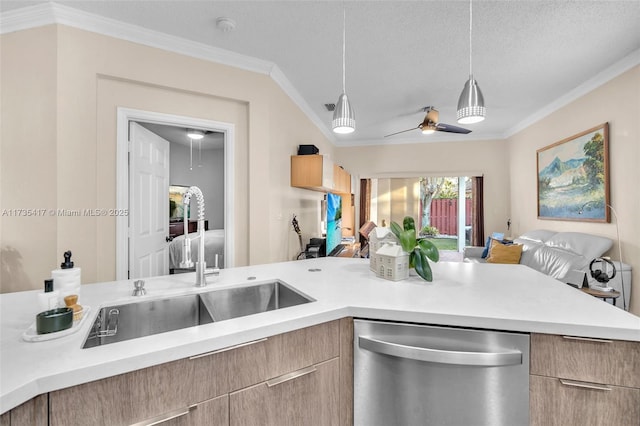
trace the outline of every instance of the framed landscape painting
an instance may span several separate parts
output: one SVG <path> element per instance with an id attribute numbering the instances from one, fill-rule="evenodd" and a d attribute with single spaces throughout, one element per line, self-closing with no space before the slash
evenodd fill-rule
<path id="1" fill-rule="evenodd" d="M 609 169 L 608 146 L 608 122 L 543 148 L 537 151 L 538 207 L 538 219 L 572 220 L 606 222 L 610 222 L 609 203 Z"/>
<path id="2" fill-rule="evenodd" d="M 183 197 L 189 188 L 188 186 L 174 185 L 169 185 L 169 206 L 170 220 L 182 220 L 184 216 L 184 212 Z M 190 217 L 190 211 L 188 211 L 188 217 Z"/>

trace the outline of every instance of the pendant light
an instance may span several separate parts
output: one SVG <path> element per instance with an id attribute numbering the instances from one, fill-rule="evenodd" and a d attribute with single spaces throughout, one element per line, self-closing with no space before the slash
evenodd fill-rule
<path id="1" fill-rule="evenodd" d="M 343 4 L 343 46 L 342 69 L 342 93 L 339 98 L 334 111 L 332 127 L 334 133 L 343 134 L 352 133 L 355 129 L 355 118 L 353 110 L 346 94 L 345 83 L 345 62 L 346 40 L 346 11 Z"/>
<path id="2" fill-rule="evenodd" d="M 470 124 L 479 122 L 485 120 L 485 108 L 483 95 L 478 85 L 477 81 L 473 78 L 472 63 L 472 0 L 469 1 L 469 61 L 470 69 L 469 78 L 465 85 L 458 101 L 457 114 L 457 122 L 463 124 Z"/>
<path id="3" fill-rule="evenodd" d="M 205 132 L 201 130 L 195 129 L 187 129 L 187 136 L 190 140 L 190 170 L 193 170 L 193 140 L 197 140 L 199 144 L 199 162 L 198 167 L 202 167 L 201 160 L 202 139 L 204 138 Z"/>

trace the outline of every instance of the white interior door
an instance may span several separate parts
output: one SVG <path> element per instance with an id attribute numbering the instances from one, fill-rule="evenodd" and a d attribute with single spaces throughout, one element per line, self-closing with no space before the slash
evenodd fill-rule
<path id="1" fill-rule="evenodd" d="M 129 212 L 130 216 L 129 225 L 129 278 L 139 278 L 164 275 L 169 274 L 169 266 L 168 243 L 165 239 L 169 236 L 168 203 L 170 165 L 170 143 L 162 138 L 134 122 L 130 122 L 130 147 Z"/>

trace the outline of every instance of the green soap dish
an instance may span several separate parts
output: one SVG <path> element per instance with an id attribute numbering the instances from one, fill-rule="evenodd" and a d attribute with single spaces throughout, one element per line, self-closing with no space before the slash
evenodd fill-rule
<path id="1" fill-rule="evenodd" d="M 73 325 L 73 309 L 66 307 L 64 308 L 57 308 L 39 313 L 36 317 L 36 326 L 37 334 L 43 334 L 52 333 L 68 329 Z"/>

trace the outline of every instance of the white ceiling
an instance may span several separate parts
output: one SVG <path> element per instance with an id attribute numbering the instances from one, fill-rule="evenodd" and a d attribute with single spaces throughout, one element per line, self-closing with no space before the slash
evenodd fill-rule
<path id="1" fill-rule="evenodd" d="M 187 128 L 153 123 L 138 123 L 150 131 L 158 135 L 169 142 L 180 144 L 186 146 L 191 146 L 190 142 L 191 142 L 187 135 Z M 200 144 L 202 149 L 224 149 L 224 134 L 219 132 L 205 131 L 204 137 L 199 141 L 194 141 L 193 146 L 198 149 Z"/>
<path id="2" fill-rule="evenodd" d="M 640 62 L 640 0 L 566 1 L 497 1 L 475 0 L 473 6 L 473 73 L 484 94 L 488 115 L 484 122 L 465 126 L 473 131 L 468 135 L 456 135 L 440 132 L 426 136 L 417 131 L 384 139 L 383 135 L 417 126 L 422 120 L 421 107 L 433 105 L 440 111 L 440 121 L 454 125 L 457 100 L 469 73 L 469 3 L 465 1 L 191 1 L 185 0 L 163 1 L 76 1 L 58 1 L 57 3 L 148 29 L 275 63 L 306 104 L 312 119 L 330 133 L 332 115 L 322 104 L 336 102 L 341 92 L 342 8 L 346 7 L 346 90 L 356 113 L 357 131 L 350 135 L 336 135 L 334 141 L 338 146 L 407 142 L 503 138 L 539 118 L 584 87 L 612 73 L 612 69 L 625 69 Z M 215 22 L 218 17 L 229 17 L 237 22 L 235 31 L 225 33 L 216 28 Z M 1 0 L 0 12 L 45 2 Z"/>

